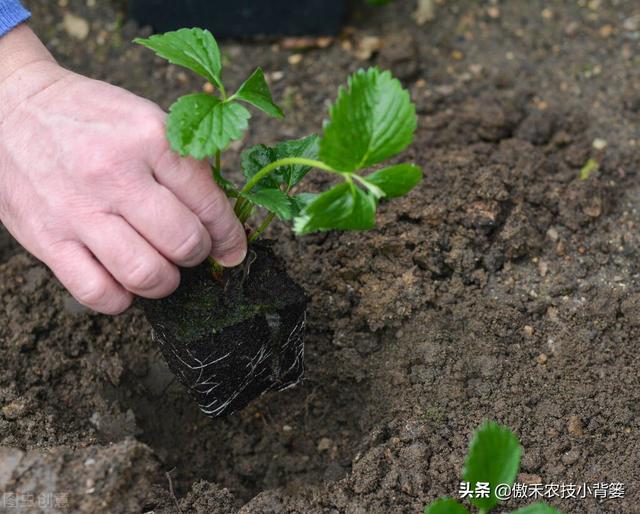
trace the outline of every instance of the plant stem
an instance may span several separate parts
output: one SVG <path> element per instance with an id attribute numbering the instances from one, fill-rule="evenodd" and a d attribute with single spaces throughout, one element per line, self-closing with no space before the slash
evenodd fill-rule
<path id="1" fill-rule="evenodd" d="M 241 191 L 243 193 L 249 192 L 257 183 L 276 169 L 283 166 L 292 165 L 302 165 L 309 166 L 333 173 L 340 173 L 321 161 L 299 157 L 287 157 L 275 161 L 265 166 L 248 181 Z"/>
<path id="2" fill-rule="evenodd" d="M 207 259 L 211 267 L 211 269 L 213 273 L 217 273 L 221 272 L 224 268 L 223 266 L 216 261 L 210 256 Z"/>
<path id="3" fill-rule="evenodd" d="M 245 199 L 239 196 L 238 197 L 234 206 L 234 211 L 236 215 L 236 216 L 240 218 L 241 213 L 246 201 Z"/>
<path id="4" fill-rule="evenodd" d="M 263 221 L 259 227 L 251 233 L 248 239 L 249 244 L 250 243 L 257 239 L 260 236 L 273 220 L 275 217 L 275 213 L 270 213 Z"/>
<path id="5" fill-rule="evenodd" d="M 213 171 L 214 180 L 218 183 L 219 183 L 219 178 L 221 178 L 221 162 L 220 151 L 218 151 L 217 153 L 216 151 L 215 161 L 215 165 L 212 167 Z"/>
<path id="6" fill-rule="evenodd" d="M 250 202 L 245 200 L 245 202 L 241 207 L 238 216 L 242 224 L 243 223 L 244 224 L 250 216 L 253 210 L 253 204 Z"/>

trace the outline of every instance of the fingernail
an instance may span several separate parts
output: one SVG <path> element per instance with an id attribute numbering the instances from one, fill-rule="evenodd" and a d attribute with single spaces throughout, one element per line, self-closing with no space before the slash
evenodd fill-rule
<path id="1" fill-rule="evenodd" d="M 220 257 L 216 258 L 219 263 L 226 267 L 231 267 L 236 266 L 243 262 L 246 256 L 247 252 L 246 246 L 236 251 L 227 253 Z"/>

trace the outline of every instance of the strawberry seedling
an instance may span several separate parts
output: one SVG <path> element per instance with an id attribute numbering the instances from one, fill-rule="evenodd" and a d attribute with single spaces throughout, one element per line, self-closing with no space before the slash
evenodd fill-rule
<path id="1" fill-rule="evenodd" d="M 521 447 L 518 439 L 508 427 L 501 426 L 494 422 L 485 422 L 474 434 L 465 461 L 462 474 L 462 481 L 464 495 L 468 495 L 470 503 L 477 508 L 478 514 L 487 514 L 498 505 L 500 499 L 513 484 L 519 470 L 521 454 Z M 470 514 L 469 510 L 454 498 L 440 498 L 424 509 L 424 514 Z M 512 512 L 514 514 L 562 514 L 557 510 L 543 502 L 538 502 Z"/>
<path id="2" fill-rule="evenodd" d="M 228 271 L 212 261 L 213 273 L 203 274 L 201 268 L 191 271 L 183 270 L 181 287 L 169 299 L 145 303 L 147 315 L 173 371 L 192 389 L 205 413 L 215 416 L 238 409 L 266 389 L 287 387 L 297 382 L 302 374 L 302 339 L 306 301 L 303 291 L 288 278 L 281 263 L 259 238 L 275 217 L 291 223 L 297 235 L 329 230 L 362 230 L 374 228 L 378 202 L 406 194 L 421 180 L 422 170 L 410 162 L 377 167 L 405 149 L 413 140 L 417 119 L 409 94 L 389 72 L 373 68 L 353 73 L 330 109 L 322 133 L 271 145 L 257 145 L 243 152 L 240 160 L 245 182 L 236 185 L 222 169 L 222 152 L 234 141 L 244 137 L 250 117 L 248 105 L 278 119 L 285 115 L 273 99 L 262 69 L 258 68 L 231 94 L 223 80 L 221 54 L 214 36 L 204 29 L 184 29 L 135 41 L 173 63 L 190 69 L 214 85 L 214 94 L 196 93 L 180 97 L 171 107 L 167 120 L 167 136 L 173 150 L 184 156 L 210 160 L 213 178 L 234 203 L 235 214 L 246 227 L 251 250 L 243 266 Z M 311 170 L 332 175 L 338 184 L 318 194 L 302 189 L 301 182 Z M 262 220 L 249 224 L 258 211 L 264 212 Z"/>

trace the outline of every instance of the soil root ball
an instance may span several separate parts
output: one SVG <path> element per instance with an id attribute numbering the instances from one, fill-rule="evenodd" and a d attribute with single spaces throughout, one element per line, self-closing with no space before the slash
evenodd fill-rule
<path id="1" fill-rule="evenodd" d="M 171 296 L 161 300 L 142 300 L 146 316 L 154 330 L 154 335 L 171 370 L 184 385 L 189 388 L 203 412 L 212 417 L 227 415 L 242 408 L 268 390 L 280 390 L 297 385 L 303 373 L 304 334 L 307 299 L 302 289 L 287 275 L 282 261 L 272 253 L 269 241 L 252 244 L 245 262 L 236 268 L 226 270 L 215 280 L 207 261 L 195 268 L 181 270 L 181 285 Z"/>

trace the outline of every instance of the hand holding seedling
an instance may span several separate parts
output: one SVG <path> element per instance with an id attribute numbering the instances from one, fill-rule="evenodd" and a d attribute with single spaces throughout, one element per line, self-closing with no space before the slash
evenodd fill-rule
<path id="1" fill-rule="evenodd" d="M 212 179 L 208 166 L 191 158 L 181 158 L 169 149 L 165 134 L 165 114 L 154 104 L 116 87 L 71 73 L 58 65 L 32 32 L 24 25 L 0 38 L 0 219 L 22 245 L 50 267 L 67 289 L 82 303 L 100 312 L 113 314 L 126 310 L 134 294 L 155 299 L 174 291 L 180 278 L 176 265 L 196 265 L 209 255 L 222 264 L 232 266 L 243 260 L 246 250 L 245 234 L 225 195 Z"/>
<path id="2" fill-rule="evenodd" d="M 392 198 L 406 194 L 421 180 L 422 173 L 420 168 L 412 164 L 395 164 L 364 175 L 363 171 L 381 163 L 401 152 L 412 142 L 417 123 L 415 110 L 408 93 L 391 74 L 375 68 L 360 70 L 350 77 L 347 88 L 341 88 L 323 129 L 322 137 L 311 135 L 305 138 L 281 142 L 273 146 L 257 145 L 242 154 L 242 167 L 245 183 L 239 187 L 224 177 L 221 167 L 221 153 L 231 141 L 241 139 L 248 127 L 249 112 L 245 106 L 249 104 L 274 117 L 282 117 L 283 113 L 273 100 L 262 70 L 259 66 L 233 94 L 229 93 L 222 79 L 222 60 L 216 40 L 209 31 L 193 28 L 135 40 L 173 63 L 190 69 L 209 81 L 217 90 L 217 94 L 196 93 L 179 98 L 171 107 L 167 122 L 167 135 L 173 149 L 181 155 L 199 159 L 212 158 L 212 175 L 229 197 L 235 199 L 235 212 L 242 223 L 246 223 L 257 205 L 269 213 L 250 233 L 249 241 L 256 240 L 275 217 L 293 221 L 295 233 L 302 234 L 326 230 L 361 230 L 374 228 L 377 205 L 382 198 Z M 311 194 L 299 190 L 298 185 L 312 168 L 329 173 L 338 179 L 338 184 L 321 194 Z"/>
<path id="3" fill-rule="evenodd" d="M 241 155 L 242 184 L 232 182 L 221 156 L 231 141 L 241 139 L 247 130 L 252 106 L 276 118 L 284 115 L 274 101 L 262 69 L 258 67 L 242 84 L 231 86 L 222 79 L 222 57 L 216 41 L 210 32 L 194 27 L 135 41 L 155 51 L 161 57 L 195 72 L 214 86 L 211 94 L 200 92 L 183 96 L 172 105 L 167 120 L 167 135 L 171 146 L 179 155 L 211 160 L 211 174 L 234 204 L 234 211 L 248 233 L 250 256 L 235 270 L 224 269 L 224 263 L 215 262 L 182 273 L 183 282 L 174 294 L 163 300 L 141 302 L 171 370 L 191 392 L 203 412 L 215 418 L 238 410 L 268 390 L 282 390 L 297 384 L 303 373 L 304 333 L 307 299 L 301 288 L 288 277 L 282 263 L 265 242 L 256 241 L 275 217 L 291 222 L 299 235 L 326 230 L 363 230 L 373 228 L 379 201 L 408 193 L 420 180 L 423 172 L 416 166 L 405 162 L 371 170 L 401 152 L 411 143 L 418 121 L 408 93 L 391 74 L 378 69 L 360 70 L 349 78 L 347 87 L 340 89 L 323 128 L 323 134 L 249 148 Z M 305 191 L 303 179 L 312 169 L 329 174 L 333 186 L 314 194 Z"/>

